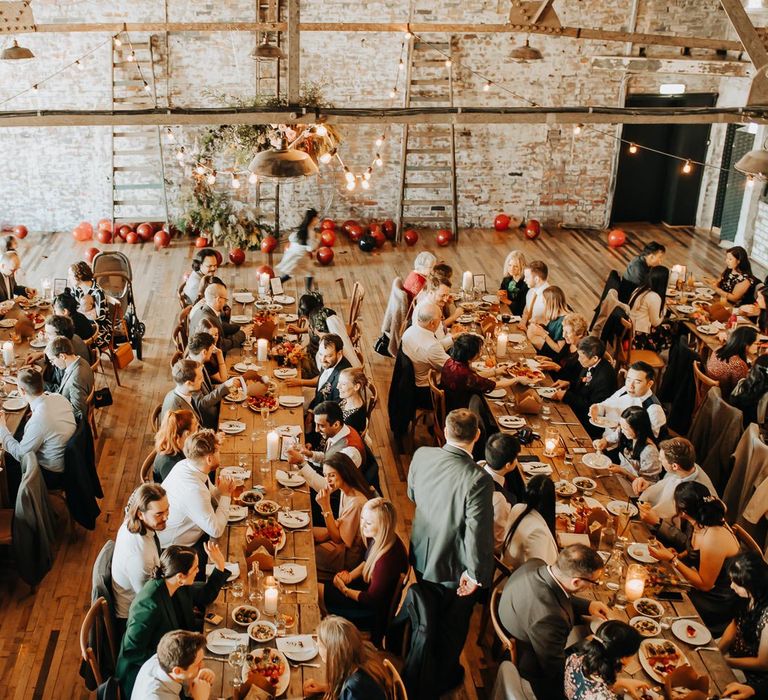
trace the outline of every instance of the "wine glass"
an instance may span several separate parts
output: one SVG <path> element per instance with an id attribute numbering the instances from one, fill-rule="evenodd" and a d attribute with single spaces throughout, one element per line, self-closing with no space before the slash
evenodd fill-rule
<path id="1" fill-rule="evenodd" d="M 247 468 L 248 460 L 248 455 L 244 454 L 240 454 L 238 460 L 238 465 L 241 469 L 245 469 Z"/>
<path id="2" fill-rule="evenodd" d="M 230 592 L 234 599 L 238 600 L 242 598 L 244 594 L 244 587 L 242 581 L 236 581 L 231 585 Z"/>
<path id="3" fill-rule="evenodd" d="M 262 477 L 262 483 L 265 487 L 271 473 L 271 465 L 269 461 L 265 458 L 260 465 L 260 470 Z"/>

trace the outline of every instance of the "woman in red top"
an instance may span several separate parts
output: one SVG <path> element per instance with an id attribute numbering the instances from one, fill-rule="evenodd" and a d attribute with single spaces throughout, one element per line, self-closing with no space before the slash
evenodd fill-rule
<path id="1" fill-rule="evenodd" d="M 719 381 L 723 397 L 727 399 L 738 381 L 746 377 L 749 372 L 748 360 L 756 355 L 758 333 L 755 328 L 747 326 L 737 326 L 732 331 L 725 344 L 709 356 L 706 367 L 706 372 L 711 378 Z"/>
<path id="2" fill-rule="evenodd" d="M 414 262 L 414 268 L 407 276 L 403 284 L 403 289 L 407 292 L 409 304 L 410 304 L 423 287 L 437 260 L 434 254 L 424 251 L 418 254 Z"/>

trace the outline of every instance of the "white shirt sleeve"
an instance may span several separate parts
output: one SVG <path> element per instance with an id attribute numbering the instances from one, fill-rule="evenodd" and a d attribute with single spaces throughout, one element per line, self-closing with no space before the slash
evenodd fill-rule
<path id="1" fill-rule="evenodd" d="M 495 551 L 499 552 L 503 544 L 509 524 L 511 513 L 511 506 L 501 493 L 494 491 L 493 498 L 494 522 L 494 533 Z"/>
<path id="2" fill-rule="evenodd" d="M 0 438 L 3 442 L 6 451 L 14 457 L 18 462 L 22 461 L 23 455 L 29 452 L 37 452 L 42 445 L 45 439 L 45 426 L 37 419 L 34 412 L 25 426 L 21 441 L 16 440 L 5 425 L 0 428 Z"/>
<path id="3" fill-rule="evenodd" d="M 352 460 L 356 467 L 360 468 L 362 464 L 362 456 L 360 452 L 357 448 L 350 446 L 341 449 L 340 452 L 348 456 Z"/>
<path id="4" fill-rule="evenodd" d="M 427 361 L 432 368 L 439 372 L 441 371 L 445 363 L 449 358 L 442 343 L 437 342 L 430 345 L 427 351 Z"/>
<path id="5" fill-rule="evenodd" d="M 660 429 L 666 424 L 666 417 L 662 406 L 654 403 L 648 407 L 647 411 L 652 428 L 655 437 L 658 437 Z"/>
<path id="6" fill-rule="evenodd" d="M 310 465 L 305 462 L 299 470 L 300 473 L 305 479 L 311 488 L 318 491 L 328 487 L 326 479 L 318 474 Z"/>
<path id="7" fill-rule="evenodd" d="M 216 510 L 211 504 L 211 492 L 204 487 L 188 492 L 186 499 L 186 509 L 188 517 L 204 532 L 213 538 L 219 537 L 225 532 L 228 522 L 231 497 L 221 495 Z"/>

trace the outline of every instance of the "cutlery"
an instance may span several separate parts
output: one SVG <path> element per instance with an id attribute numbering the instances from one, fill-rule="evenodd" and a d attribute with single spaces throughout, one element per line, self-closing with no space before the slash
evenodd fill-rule
<path id="1" fill-rule="evenodd" d="M 695 650 L 698 651 L 713 651 L 720 652 L 720 650 L 718 647 L 708 646 L 706 647 L 699 647 Z"/>
<path id="2" fill-rule="evenodd" d="M 300 529 L 294 529 L 289 531 L 293 534 L 297 533 L 310 532 L 310 529 L 308 528 L 304 528 Z"/>
<path id="3" fill-rule="evenodd" d="M 285 590 L 282 592 L 286 593 L 303 594 L 307 594 L 310 592 L 306 589 L 293 589 L 289 590 Z"/>
<path id="4" fill-rule="evenodd" d="M 290 557 L 277 557 L 275 558 L 281 561 L 309 561 L 310 559 L 309 557 L 305 557 L 294 556 Z"/>
<path id="5" fill-rule="evenodd" d="M 574 422 L 551 421 L 550 421 L 551 425 L 562 425 L 575 426 L 580 425 L 580 423 Z"/>
<path id="6" fill-rule="evenodd" d="M 320 668 L 320 664 L 316 664 L 300 662 L 298 663 L 289 661 L 290 666 L 293 668 L 303 667 L 316 668 Z"/>
<path id="7" fill-rule="evenodd" d="M 680 616 L 670 618 L 673 620 L 688 619 L 698 619 L 698 615 L 683 615 L 685 616 Z"/>

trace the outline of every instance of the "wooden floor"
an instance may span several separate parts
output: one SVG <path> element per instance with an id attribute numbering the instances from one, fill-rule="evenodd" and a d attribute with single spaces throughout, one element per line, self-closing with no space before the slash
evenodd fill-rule
<path id="1" fill-rule="evenodd" d="M 89 604 L 92 561 L 107 538 L 115 537 L 128 495 L 137 484 L 139 465 L 151 447 L 150 412 L 170 387 L 168 362 L 171 352 L 170 334 L 178 312 L 175 290 L 195 250 L 184 241 L 158 253 L 147 246 L 120 246 L 131 258 L 139 316 L 147 325 L 144 362 L 133 362 L 121 375 L 123 387 L 117 387 L 111 374 L 107 376 L 116 404 L 99 412 L 98 464 L 105 495 L 96 532 L 62 533 L 54 567 L 34 595 L 15 577 L 8 551 L 0 551 L 0 697 L 20 699 L 89 697 L 78 674 L 79 656 L 78 628 Z M 521 248 L 528 259 L 542 258 L 550 265 L 550 281 L 564 288 L 571 306 L 589 316 L 609 269 L 622 269 L 648 240 L 660 240 L 668 247 L 667 264 L 686 263 L 698 272 L 714 273 L 723 268 L 723 252 L 703 234 L 689 229 L 668 230 L 646 225 L 626 227 L 629 243 L 617 251 L 606 246 L 606 233 L 577 230 L 544 232 L 537 241 L 526 241 L 520 232 L 465 231 L 457 247 L 437 248 L 431 235 L 423 245 L 455 268 L 454 280 L 466 269 L 486 274 L 491 291 L 501 278 L 503 260 L 510 249 Z M 337 246 L 334 266 L 317 269 L 317 279 L 329 305 L 346 316 L 349 304 L 337 279 L 343 279 L 347 293 L 357 280 L 367 289 L 361 316 L 367 365 L 383 397 L 374 417 L 371 433 L 383 469 L 382 482 L 385 492 L 396 504 L 401 517 L 400 530 L 407 537 L 412 509 L 405 492 L 406 463 L 398 463 L 390 447 L 386 420 L 387 389 L 392 361 L 376 355 L 370 348 L 377 335 L 393 277 L 407 274 L 417 249 L 384 249 L 368 255 L 346 244 Z M 20 246 L 24 279 L 29 286 L 38 286 L 42 276 L 65 277 L 67 265 L 81 258 L 88 245 L 74 243 L 68 235 L 31 234 Z M 493 681 L 494 665 L 487 652 L 476 645 L 474 632 L 464 652 L 469 671 L 464 689 L 457 697 L 486 698 Z M 262 262 L 260 253 L 251 253 L 249 265 L 239 268 L 224 267 L 222 277 L 231 285 L 255 287 L 253 269 Z"/>

